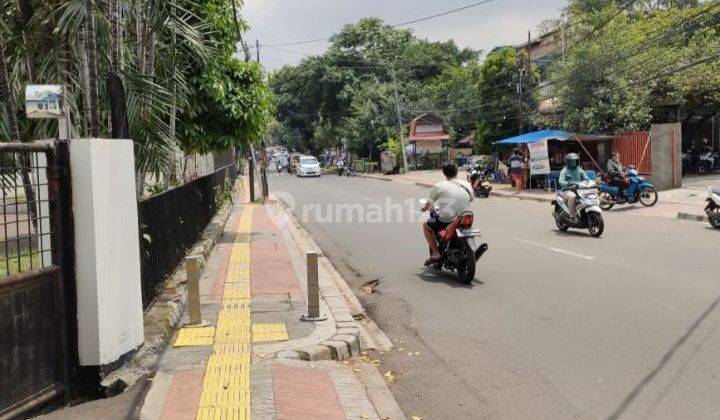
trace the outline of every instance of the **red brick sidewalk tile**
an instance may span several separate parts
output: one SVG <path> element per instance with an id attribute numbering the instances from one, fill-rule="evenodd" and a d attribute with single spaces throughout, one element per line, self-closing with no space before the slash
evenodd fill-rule
<path id="1" fill-rule="evenodd" d="M 276 233 L 272 240 L 252 240 L 251 245 L 251 292 L 253 297 L 273 299 L 287 299 L 289 292 L 291 299 L 302 299 L 302 295 L 293 265 L 284 242 L 277 228 L 270 219 L 265 209 L 257 208 L 254 213 L 253 222 L 253 233 Z"/>
<path id="2" fill-rule="evenodd" d="M 163 408 L 160 420 L 195 420 L 202 390 L 205 371 L 205 366 L 197 369 L 179 370 L 174 374 Z"/>
<path id="3" fill-rule="evenodd" d="M 346 418 L 334 387 L 333 382 L 328 373 L 322 370 L 309 368 L 272 365 L 271 372 L 277 420 L 345 420 Z"/>

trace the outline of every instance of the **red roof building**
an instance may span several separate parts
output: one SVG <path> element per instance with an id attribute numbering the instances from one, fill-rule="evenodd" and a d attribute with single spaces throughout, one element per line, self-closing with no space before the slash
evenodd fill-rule
<path id="1" fill-rule="evenodd" d="M 430 113 L 426 113 L 417 117 L 411 121 L 410 126 L 408 139 L 409 143 L 413 144 L 415 149 L 415 154 L 432 153 L 441 153 L 443 150 L 443 142 L 448 140 L 449 136 L 444 127 L 444 122 L 442 118 Z"/>

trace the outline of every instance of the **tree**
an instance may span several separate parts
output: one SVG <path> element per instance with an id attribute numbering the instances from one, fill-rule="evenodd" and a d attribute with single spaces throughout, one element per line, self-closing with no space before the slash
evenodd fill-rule
<path id="1" fill-rule="evenodd" d="M 447 108 L 458 101 L 463 103 L 446 112 L 450 128 L 465 133 L 472 129 L 474 118 L 458 108 L 475 105 L 473 95 L 476 90 L 476 72 L 478 52 L 468 49 L 460 49 L 453 41 L 433 42 L 417 39 L 410 30 L 394 28 L 375 18 L 369 18 L 345 26 L 331 38 L 331 45 L 323 56 L 307 58 L 295 66 L 286 66 L 271 76 L 271 85 L 277 101 L 277 118 L 286 128 L 284 138 L 295 142 L 300 135 L 304 139 L 298 143 L 315 150 L 334 145 L 331 141 L 341 134 L 350 139 L 350 147 L 367 156 L 377 156 L 378 147 L 387 137 L 388 133 L 397 133 L 397 119 L 393 88 L 397 88 L 404 124 L 421 112 Z"/>
<path id="2" fill-rule="evenodd" d="M 560 100 L 563 110 L 564 126 L 570 130 L 617 132 L 648 129 L 654 115 L 659 115 L 669 106 L 681 110 L 690 118 L 696 115 L 712 115 L 718 107 L 719 78 L 720 64 L 715 60 L 689 66 L 681 66 L 714 54 L 720 46 L 717 27 L 718 17 L 710 4 L 686 9 L 690 3 L 655 11 L 651 14 L 619 15 L 610 21 L 596 35 L 577 45 L 570 51 L 566 61 L 557 63 L 551 70 L 550 75 L 553 91 Z M 575 10 L 571 16 L 570 25 L 582 25 L 593 18 L 585 14 L 613 15 L 618 9 L 614 4 L 603 10 L 588 12 Z"/>
<path id="3" fill-rule="evenodd" d="M 519 98 L 518 89 L 521 75 L 518 66 L 518 54 L 513 48 L 501 48 L 490 53 L 479 69 L 481 82 L 479 86 L 479 91 L 481 102 L 478 108 L 478 117 L 489 130 L 485 138 L 489 141 L 499 140 L 513 133 L 517 133 L 520 123 L 523 127 L 529 125 L 532 114 L 537 107 L 537 71 L 533 66 L 529 75 L 523 76 L 523 95 Z M 522 118 L 520 119 L 520 111 L 519 104 L 522 104 Z"/>
<path id="4" fill-rule="evenodd" d="M 3 64 L 13 71 L 8 72 L 10 89 L 16 96 L 29 81 L 61 83 L 67 86 L 74 126 L 84 128 L 85 135 L 130 138 L 135 142 L 138 179 L 142 180 L 145 173 L 171 173 L 176 165 L 178 146 L 188 146 L 188 151 L 205 150 L 258 140 L 266 133 L 271 116 L 272 99 L 264 76 L 258 68 L 233 61 L 237 36 L 231 0 L 63 0 L 49 2 L 34 0 L 0 0 L 2 31 L 7 42 Z M 53 126 L 49 121 L 32 122 L 22 118 L 17 121 L 21 140 L 55 137 Z M 214 133 L 218 120 L 230 131 L 222 142 L 211 136 L 205 144 L 203 137 L 183 138 L 189 133 Z M 211 119 L 195 119 L 200 97 L 213 99 L 208 112 L 229 114 Z M 0 127 L 1 138 L 8 141 L 12 136 L 4 123 Z M 240 31 L 248 27 L 240 20 Z M 192 126 L 187 129 L 183 126 L 186 120 Z M 112 126 L 103 123 L 110 120 Z"/>
<path id="5" fill-rule="evenodd" d="M 87 75 L 88 81 L 87 85 L 86 100 L 88 102 L 89 112 L 87 125 L 90 136 L 96 138 L 100 136 L 99 123 L 98 72 L 97 49 L 96 39 L 94 1 L 92 0 L 84 0 L 85 12 L 85 24 L 84 28 L 85 34 L 85 47 L 87 58 Z"/>
<path id="6" fill-rule="evenodd" d="M 473 134 L 474 141 L 473 146 L 473 151 L 475 154 L 482 155 L 489 154 L 491 149 L 490 139 L 492 135 L 492 132 L 489 126 L 481 119 L 479 119 L 476 124 L 476 128 Z"/>

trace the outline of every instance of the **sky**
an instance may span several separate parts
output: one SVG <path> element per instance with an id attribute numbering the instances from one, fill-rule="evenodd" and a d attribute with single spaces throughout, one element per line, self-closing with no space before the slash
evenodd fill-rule
<path id="1" fill-rule="evenodd" d="M 245 35 L 248 43 L 254 45 L 257 38 L 261 44 L 272 44 L 326 38 L 339 31 L 343 25 L 355 22 L 364 17 L 378 17 L 392 24 L 432 15 L 471 4 L 475 0 L 246 0 L 241 13 L 250 26 L 250 31 Z M 536 32 L 537 25 L 544 19 L 558 17 L 567 0 L 494 0 L 487 4 L 405 27 L 414 30 L 416 37 L 433 41 L 452 39 L 461 47 L 469 47 L 487 52 L 496 46 L 521 44 L 527 40 L 527 31 Z M 307 55 L 320 55 L 328 45 L 325 41 L 311 44 L 276 47 L 261 47 L 261 61 L 266 69 L 271 71 L 288 64 L 295 64 Z"/>

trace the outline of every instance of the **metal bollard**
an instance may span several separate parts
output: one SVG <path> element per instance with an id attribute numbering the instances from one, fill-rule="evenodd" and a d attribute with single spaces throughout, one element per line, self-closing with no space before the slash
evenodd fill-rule
<path id="1" fill-rule="evenodd" d="M 186 258 L 187 287 L 189 314 L 189 325 L 198 325 L 202 324 L 200 304 L 199 282 L 200 276 L 200 270 L 202 261 L 202 257 L 196 256 L 191 256 Z"/>
<path id="2" fill-rule="evenodd" d="M 316 252 L 307 252 L 307 273 L 308 307 L 308 314 L 302 316 L 300 320 L 307 321 L 322 321 L 327 319 L 327 317 L 320 314 L 320 304 L 318 270 L 318 260 L 319 254 Z"/>

